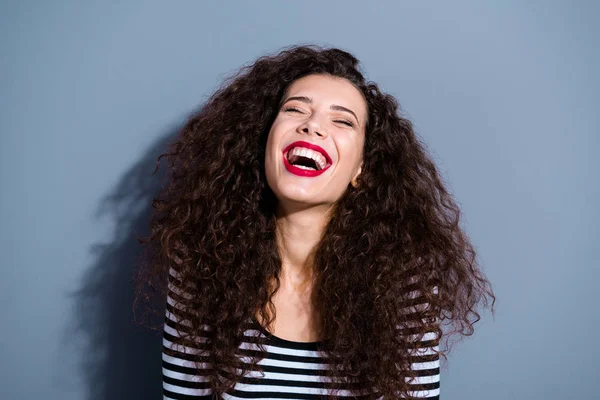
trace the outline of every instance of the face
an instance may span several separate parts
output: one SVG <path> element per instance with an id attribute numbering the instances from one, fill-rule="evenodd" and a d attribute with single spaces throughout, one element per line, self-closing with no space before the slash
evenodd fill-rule
<path id="1" fill-rule="evenodd" d="M 367 105 L 360 91 L 350 82 L 342 78 L 320 75 L 309 75 L 293 82 L 284 95 L 281 107 L 271 127 L 266 145 L 265 168 L 267 181 L 279 201 L 280 205 L 291 209 L 300 206 L 324 206 L 328 208 L 337 202 L 352 181 L 360 174 L 361 169 L 367 112 Z"/>

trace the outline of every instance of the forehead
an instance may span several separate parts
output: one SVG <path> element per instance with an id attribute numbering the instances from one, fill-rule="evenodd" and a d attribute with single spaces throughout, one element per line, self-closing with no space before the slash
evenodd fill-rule
<path id="1" fill-rule="evenodd" d="M 288 97 L 302 95 L 310 97 L 316 102 L 323 103 L 328 106 L 331 104 L 341 105 L 353 109 L 364 120 L 366 113 L 366 103 L 362 94 L 351 82 L 343 78 L 324 75 L 316 74 L 303 77 L 298 79 L 292 83 L 286 92 L 284 99 Z"/>

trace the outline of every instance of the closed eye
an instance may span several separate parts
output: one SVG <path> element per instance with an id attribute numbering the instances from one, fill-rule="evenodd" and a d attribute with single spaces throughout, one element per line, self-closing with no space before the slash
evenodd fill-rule
<path id="1" fill-rule="evenodd" d="M 332 122 L 338 122 L 346 125 L 350 127 L 354 127 L 354 124 L 352 122 L 345 120 L 335 120 Z"/>
<path id="2" fill-rule="evenodd" d="M 287 107 L 289 108 L 284 108 L 283 111 L 286 112 L 296 112 L 301 113 L 301 110 L 298 109 L 293 107 Z"/>

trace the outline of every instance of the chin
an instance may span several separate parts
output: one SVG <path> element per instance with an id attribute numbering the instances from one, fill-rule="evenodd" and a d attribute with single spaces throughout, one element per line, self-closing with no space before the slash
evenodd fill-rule
<path id="1" fill-rule="evenodd" d="M 315 202 L 316 193 L 308 193 L 300 188 L 293 188 L 287 187 L 283 190 L 278 190 L 275 194 L 278 200 L 285 202 L 308 203 Z"/>

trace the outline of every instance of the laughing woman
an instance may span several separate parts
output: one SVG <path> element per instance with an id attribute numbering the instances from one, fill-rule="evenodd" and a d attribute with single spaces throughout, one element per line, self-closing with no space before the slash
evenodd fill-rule
<path id="1" fill-rule="evenodd" d="M 257 60 L 229 79 L 188 122 L 165 155 L 169 161 L 169 183 L 154 201 L 151 235 L 143 240 L 151 255 L 138 278 L 138 299 L 158 288 L 166 307 L 163 342 L 163 393 L 165 399 L 232 399 L 419 398 L 439 399 L 440 388 L 440 356 L 447 356 L 440 346 L 445 322 L 444 336 L 455 333 L 470 336 L 479 317 L 478 307 L 495 297 L 476 260 L 474 248 L 459 225 L 460 211 L 408 120 L 399 115 L 397 101 L 363 78 L 356 57 L 339 49 L 297 45 Z"/>

